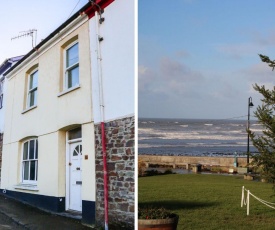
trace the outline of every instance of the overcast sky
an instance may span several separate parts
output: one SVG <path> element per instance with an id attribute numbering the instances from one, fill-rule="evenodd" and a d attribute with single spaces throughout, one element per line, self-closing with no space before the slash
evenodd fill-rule
<path id="1" fill-rule="evenodd" d="M 65 21 L 74 13 L 88 2 L 88 0 L 48 0 L 44 1 L 32 0 L 11 0 L 9 1 L 1 1 L 0 10 L 0 16 L 1 20 L 0 27 L 0 64 L 2 64 L 4 60 L 11 57 L 23 55 L 29 52 L 32 48 L 32 38 L 29 36 L 18 39 L 11 40 L 11 38 L 22 35 L 21 31 L 27 31 L 31 29 L 37 29 L 37 44 L 44 38 L 45 38 Z"/>
<path id="2" fill-rule="evenodd" d="M 251 114 L 260 103 L 260 95 L 252 87 L 253 83 L 264 84 L 272 88 L 275 82 L 275 73 L 266 64 L 261 62 L 258 53 L 268 55 L 271 59 L 275 59 L 275 0 L 269 0 L 229 0 L 225 1 L 217 0 L 176 0 L 172 1 L 158 0 L 139 0 L 138 23 L 138 48 L 139 52 L 138 81 L 138 102 L 139 117 L 186 118 L 192 118 L 223 119 L 244 116 L 248 114 L 248 99 L 251 95 L 254 105 Z"/>

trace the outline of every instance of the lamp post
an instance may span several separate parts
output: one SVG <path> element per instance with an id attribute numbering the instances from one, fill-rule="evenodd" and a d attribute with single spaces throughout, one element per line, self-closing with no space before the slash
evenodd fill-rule
<path id="1" fill-rule="evenodd" d="M 252 97 L 249 97 L 248 100 L 248 117 L 247 130 L 249 130 L 250 126 L 250 108 L 254 106 L 252 102 Z M 249 164 L 249 138 L 250 140 L 249 135 L 249 134 L 248 132 L 247 141 L 247 164 Z"/>

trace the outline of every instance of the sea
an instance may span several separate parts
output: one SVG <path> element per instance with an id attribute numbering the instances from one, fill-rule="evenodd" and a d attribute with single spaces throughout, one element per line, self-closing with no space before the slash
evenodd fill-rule
<path id="1" fill-rule="evenodd" d="M 214 120 L 204 119 L 171 119 L 149 118 L 139 118 L 138 125 L 138 154 L 161 155 L 190 156 L 222 156 L 226 157 L 237 156 L 241 157 L 246 156 L 248 139 L 247 128 L 247 121 L 236 119 L 218 119 Z M 261 125 L 254 120 L 250 121 L 250 129 L 257 134 L 260 135 L 263 129 Z M 249 149 L 252 154 L 258 152 L 250 140 Z"/>

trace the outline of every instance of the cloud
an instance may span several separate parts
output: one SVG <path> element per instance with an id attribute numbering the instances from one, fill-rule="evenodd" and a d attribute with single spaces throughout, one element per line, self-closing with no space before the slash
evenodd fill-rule
<path id="1" fill-rule="evenodd" d="M 176 58 L 187 58 L 191 57 L 191 54 L 188 52 L 184 50 L 179 50 L 181 51 L 177 51 L 175 54 Z"/>
<path id="2" fill-rule="evenodd" d="M 249 36 L 249 39 L 255 44 L 259 45 L 263 47 L 270 46 L 274 46 L 275 44 L 275 31 L 274 29 L 270 29 L 267 34 L 260 33 L 260 32 L 255 30 L 251 31 L 244 31 L 243 33 Z"/>
<path id="3" fill-rule="evenodd" d="M 179 61 L 166 56 L 161 58 L 155 68 L 153 69 L 144 65 L 139 65 L 139 96 L 141 99 L 145 95 L 151 95 L 151 99 L 156 97 L 153 95 L 165 95 L 165 98 L 173 98 L 173 99 L 181 97 L 190 98 L 198 98 L 202 91 L 198 92 L 198 85 L 202 86 L 204 81 L 203 75 L 199 72 L 193 70 L 183 63 Z"/>
<path id="4" fill-rule="evenodd" d="M 154 84 L 154 82 L 157 78 L 157 76 L 155 72 L 151 69 L 148 67 L 141 65 L 138 68 L 138 84 L 139 90 L 142 94 L 142 91 L 150 90 L 151 86 L 152 88 Z"/>
<path id="5" fill-rule="evenodd" d="M 176 60 L 174 60 L 168 57 L 163 57 L 160 61 L 160 68 L 161 74 L 165 80 L 167 77 L 170 81 L 171 79 L 175 80 L 179 80 L 180 81 L 179 83 L 183 81 L 199 81 L 203 79 L 202 75 L 200 73 L 193 70 L 184 64 Z"/>
<path id="6" fill-rule="evenodd" d="M 257 83 L 261 83 L 266 82 L 264 83 L 270 82 L 274 82 L 275 78 L 275 72 L 265 63 L 259 61 L 259 63 L 252 65 L 245 69 L 240 70 L 239 72 L 246 77 L 249 81 Z"/>
<path id="7" fill-rule="evenodd" d="M 254 45 L 251 43 L 244 43 L 240 44 L 229 44 L 217 45 L 216 48 L 217 51 L 233 59 L 240 59 L 248 55 L 255 55 L 259 49 Z"/>

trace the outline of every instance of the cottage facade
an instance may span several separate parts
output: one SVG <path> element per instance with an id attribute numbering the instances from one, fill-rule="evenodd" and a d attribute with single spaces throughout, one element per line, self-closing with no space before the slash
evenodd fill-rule
<path id="1" fill-rule="evenodd" d="M 1 175 L 2 157 L 2 148 L 3 144 L 4 126 L 4 118 L 5 112 L 4 99 L 7 98 L 3 96 L 6 95 L 5 80 L 5 78 L 4 73 L 23 57 L 24 56 L 17 56 L 19 57 L 14 57 L 6 59 L 0 66 L 0 182 L 1 180 Z"/>
<path id="2" fill-rule="evenodd" d="M 5 133 L 3 143 L 3 161 L 1 187 L 0 192 L 41 208 L 57 212 L 72 211 L 81 213 L 83 224 L 102 224 L 108 214 L 109 222 L 116 221 L 126 222 L 130 224 L 134 223 L 134 1 L 118 0 L 98 0 L 87 4 L 77 13 L 71 17 L 26 55 L 6 73 L 7 83 L 7 96 L 5 126 Z M 105 186 L 103 172 L 103 145 L 106 145 L 107 165 L 107 191 L 101 188 Z M 109 211 L 106 215 L 106 201 L 102 198 L 108 193 L 107 207 Z M 123 43 L 121 33 L 127 38 Z M 106 133 L 106 137 L 101 136 L 102 132 Z M 105 130 L 100 129 L 105 123 Z"/>

